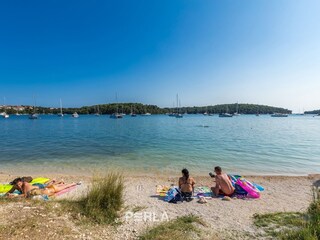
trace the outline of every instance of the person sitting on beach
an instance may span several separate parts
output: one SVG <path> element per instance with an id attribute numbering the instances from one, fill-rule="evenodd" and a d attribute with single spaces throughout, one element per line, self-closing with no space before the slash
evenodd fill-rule
<path id="1" fill-rule="evenodd" d="M 182 174 L 183 176 L 179 178 L 179 183 L 178 183 L 180 191 L 181 191 L 182 199 L 187 201 L 188 202 L 192 200 L 192 194 L 193 196 L 195 182 L 193 178 L 189 176 L 189 172 L 187 169 L 183 169 L 182 172 Z"/>
<path id="2" fill-rule="evenodd" d="M 220 195 L 230 196 L 234 193 L 235 189 L 233 186 L 231 181 L 226 173 L 223 173 L 221 167 L 217 166 L 216 166 L 214 170 L 216 174 L 217 175 L 210 174 L 210 176 L 215 178 L 216 186 L 211 188 L 213 193 L 217 196 Z"/>
<path id="3" fill-rule="evenodd" d="M 29 183 L 24 181 L 20 178 L 16 178 L 12 183 L 16 189 L 17 189 L 23 194 L 19 195 L 14 195 L 11 193 L 6 194 L 9 198 L 16 197 L 23 197 L 27 198 L 38 195 L 44 195 L 51 196 L 58 192 L 70 187 L 77 185 L 76 183 L 69 184 L 59 183 L 55 183 L 45 186 L 34 186 Z"/>

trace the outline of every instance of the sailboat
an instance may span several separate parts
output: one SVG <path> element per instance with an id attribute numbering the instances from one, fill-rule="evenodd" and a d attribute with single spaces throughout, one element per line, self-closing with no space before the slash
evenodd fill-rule
<path id="1" fill-rule="evenodd" d="M 14 115 L 18 116 L 22 115 L 18 112 L 20 111 L 18 106 L 16 109 L 16 114 Z"/>
<path id="2" fill-rule="evenodd" d="M 60 113 L 58 113 L 59 118 L 60 117 L 63 117 L 64 115 L 62 109 L 62 101 L 60 97 Z"/>
<path id="3" fill-rule="evenodd" d="M 93 115 L 97 116 L 100 116 L 99 105 L 97 105 L 97 110 L 95 114 Z"/>
<path id="4" fill-rule="evenodd" d="M 76 112 L 75 111 L 72 115 L 73 118 L 78 118 L 79 116 L 80 115 Z"/>
<path id="5" fill-rule="evenodd" d="M 117 93 L 116 96 L 116 112 L 111 115 L 110 114 L 110 118 L 117 119 L 123 118 L 123 115 L 121 114 L 119 114 L 118 109 L 118 102 Z"/>
<path id="6" fill-rule="evenodd" d="M 29 119 L 34 120 L 39 118 L 38 114 L 36 112 L 36 101 L 34 95 L 33 98 L 34 100 L 33 113 L 29 115 Z"/>
<path id="7" fill-rule="evenodd" d="M 255 113 L 256 116 L 260 116 L 259 109 L 259 104 L 258 107 L 256 115 Z"/>
<path id="8" fill-rule="evenodd" d="M 132 117 L 136 117 L 137 115 L 134 113 L 133 108 L 131 105 L 131 112 L 130 116 Z"/>
<path id="9" fill-rule="evenodd" d="M 219 117 L 233 117 L 233 115 L 228 113 L 228 105 L 226 105 L 226 112 L 224 113 L 219 114 Z"/>
<path id="10" fill-rule="evenodd" d="M 149 113 L 146 111 L 146 107 L 144 107 L 145 109 L 145 113 L 143 114 L 140 115 L 142 116 L 151 116 L 151 113 Z"/>
<path id="11" fill-rule="evenodd" d="M 206 111 L 202 114 L 205 116 L 208 116 L 208 107 L 206 107 Z"/>
<path id="12" fill-rule="evenodd" d="M 183 118 L 183 116 L 180 112 L 180 110 L 181 104 L 177 93 L 176 99 L 177 97 L 177 112 L 175 116 L 177 118 Z"/>
<path id="13" fill-rule="evenodd" d="M 172 108 L 172 112 L 171 112 L 167 115 L 170 117 L 175 117 L 176 115 L 176 113 L 174 111 L 175 107 L 175 103 L 173 102 Z"/>
<path id="14" fill-rule="evenodd" d="M 9 118 L 9 114 L 8 114 L 5 112 L 4 112 L 0 115 L 4 116 L 2 117 L 6 119 Z M 3 105 L 5 111 L 6 108 L 5 101 L 5 96 L 4 98 L 4 107 Z"/>
<path id="15" fill-rule="evenodd" d="M 295 114 L 299 116 L 304 116 L 305 115 L 304 110 L 304 108 L 302 113 L 299 108 L 299 113 Z"/>
<path id="16" fill-rule="evenodd" d="M 241 114 L 239 112 L 239 105 L 237 102 L 236 107 L 236 112 L 232 115 L 235 116 L 240 116 Z"/>

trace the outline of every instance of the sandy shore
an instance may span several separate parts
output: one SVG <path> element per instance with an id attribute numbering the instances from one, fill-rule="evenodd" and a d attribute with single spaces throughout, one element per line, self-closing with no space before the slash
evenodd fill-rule
<path id="1" fill-rule="evenodd" d="M 289 212 L 289 211 L 300 212 L 305 211 L 312 199 L 312 194 L 311 187 L 314 182 L 320 179 L 320 175 L 310 175 L 308 176 L 295 177 L 283 176 L 245 176 L 249 180 L 261 185 L 266 188 L 260 199 L 254 200 L 247 200 L 233 199 L 230 201 L 223 201 L 218 198 L 211 199 L 205 204 L 200 204 L 195 200 L 189 203 L 185 202 L 177 204 L 169 204 L 156 196 L 156 184 L 165 185 L 177 184 L 178 176 L 168 176 L 164 177 L 156 176 L 137 176 L 125 177 L 125 201 L 127 218 L 123 217 L 123 224 L 113 231 L 113 239 L 134 239 L 148 227 L 159 223 L 160 220 L 172 219 L 184 215 L 193 214 L 201 217 L 207 224 L 208 235 L 219 233 L 232 234 L 236 238 L 232 232 L 245 232 L 255 235 L 259 230 L 254 227 L 252 219 L 253 215 L 258 213 Z M 75 198 L 83 193 L 90 184 L 90 177 L 86 176 L 69 176 L 65 175 L 61 176 L 44 176 L 47 177 L 62 178 L 67 182 L 77 182 L 82 180 L 83 184 L 75 190 L 62 196 L 64 198 Z M 198 186 L 212 186 L 212 178 L 201 176 L 194 176 Z M 0 182 L 8 182 L 16 176 L 0 173 Z M 138 215 L 132 215 L 128 213 L 138 206 L 140 210 Z M 2 225 L 6 219 L 1 219 Z M 0 211 L 6 207 L 2 205 Z M 148 218 L 151 213 L 152 218 Z M 108 233 L 106 236 L 111 237 Z"/>

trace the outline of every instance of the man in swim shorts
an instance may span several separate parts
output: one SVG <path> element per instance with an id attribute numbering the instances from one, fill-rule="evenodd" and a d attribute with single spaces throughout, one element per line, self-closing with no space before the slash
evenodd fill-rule
<path id="1" fill-rule="evenodd" d="M 221 167 L 217 166 L 216 166 L 214 170 L 216 174 L 214 177 L 215 178 L 216 186 L 211 188 L 212 191 L 216 196 L 221 195 L 230 196 L 234 193 L 235 189 L 232 184 L 231 181 L 226 173 L 223 173 Z"/>

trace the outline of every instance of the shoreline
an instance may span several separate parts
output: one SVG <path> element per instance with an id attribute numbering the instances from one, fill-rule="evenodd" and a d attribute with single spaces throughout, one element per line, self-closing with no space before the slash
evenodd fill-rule
<path id="1" fill-rule="evenodd" d="M 99 176 L 107 174 L 109 172 L 118 172 L 123 174 L 123 176 L 138 177 L 150 177 L 154 176 L 161 177 L 180 177 L 181 173 L 181 169 L 166 171 L 168 170 L 156 170 L 153 168 L 140 170 L 128 168 L 124 170 L 119 167 L 115 167 L 102 169 L 97 167 L 86 169 L 77 169 L 71 170 L 72 168 L 63 169 L 59 171 L 50 167 L 38 168 L 38 167 L 27 169 L 22 170 L 19 168 L 11 168 L 2 168 L 0 171 L 0 175 L 17 176 L 27 175 L 36 176 L 57 176 L 55 175 L 66 176 L 91 178 L 97 175 Z M 259 173 L 261 172 L 254 173 L 250 172 L 246 173 L 224 171 L 228 174 L 235 175 L 239 175 L 245 177 L 305 177 L 320 176 L 320 172 L 318 173 L 297 174 L 287 173 Z M 191 175 L 195 177 L 209 177 L 209 172 L 214 172 L 213 168 L 204 173 L 204 171 L 193 171 L 189 169 Z"/>

